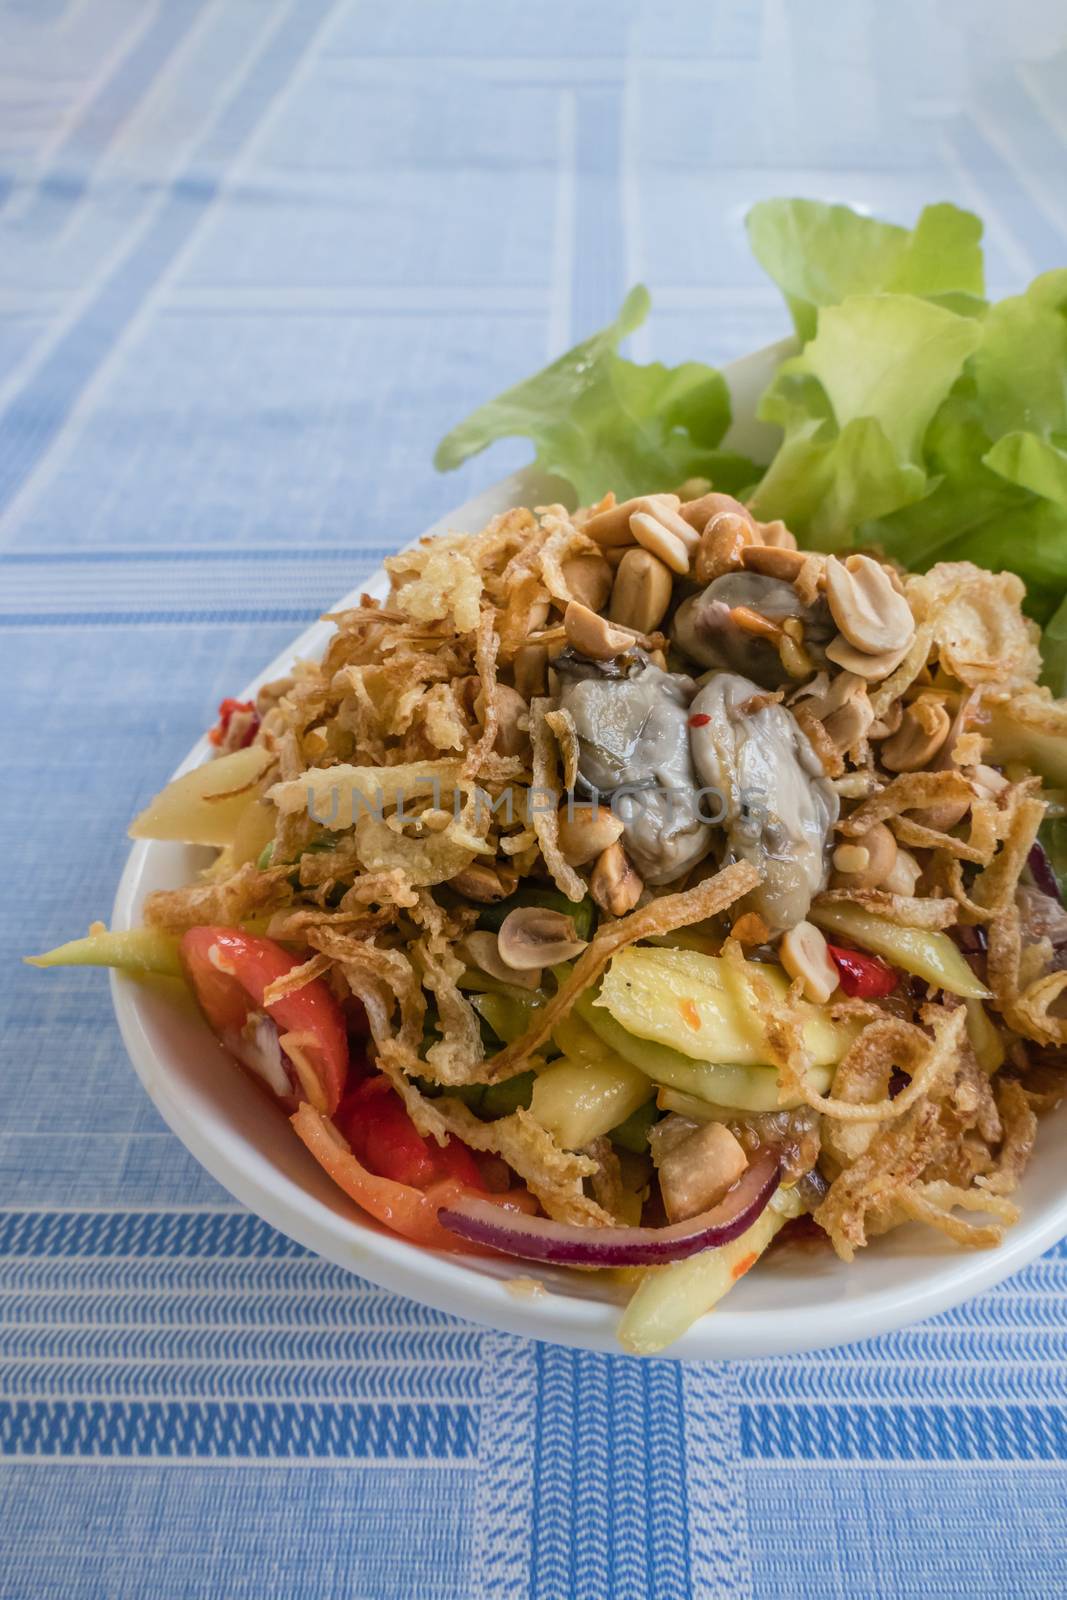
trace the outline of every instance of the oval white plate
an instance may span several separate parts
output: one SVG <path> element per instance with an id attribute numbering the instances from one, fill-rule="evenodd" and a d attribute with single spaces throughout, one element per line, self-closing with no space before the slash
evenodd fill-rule
<path id="1" fill-rule="evenodd" d="M 525 1272 L 522 1263 L 468 1265 L 418 1249 L 362 1218 L 306 1152 L 282 1116 L 249 1084 L 190 1007 L 114 972 L 111 990 L 122 1036 L 139 1077 L 169 1127 L 216 1180 L 263 1219 L 320 1255 L 381 1285 L 449 1313 L 517 1334 L 612 1352 L 622 1295 L 586 1275 L 536 1270 L 548 1293 L 517 1296 L 506 1281 Z M 748 1276 L 714 1314 L 701 1320 L 667 1355 L 692 1360 L 786 1354 L 875 1336 L 949 1307 L 1013 1273 L 1067 1233 L 1067 1112 L 1044 1119 L 1034 1159 L 1022 1187 L 1023 1219 L 997 1251 L 961 1252 L 928 1230 L 903 1228 L 865 1250 L 847 1267 L 826 1250 L 781 1252 Z M 165 843 L 135 843 L 117 891 L 112 927 L 137 926 L 144 897 L 154 889 L 184 885 L 207 855 L 194 849 Z M 756 399 L 789 344 L 757 352 L 725 369 L 737 418 L 728 443 L 758 456 L 774 445 L 765 428 L 751 420 Z M 428 530 L 478 531 L 493 514 L 517 504 L 544 503 L 546 484 L 526 471 L 504 480 Z M 295 658 L 318 655 L 333 629 L 317 622 L 240 694 L 246 699 L 264 682 L 286 673 Z M 177 770 L 183 772 L 207 759 L 211 748 L 201 739 Z M 383 570 L 337 607 L 364 591 L 383 597 L 388 586 Z"/>

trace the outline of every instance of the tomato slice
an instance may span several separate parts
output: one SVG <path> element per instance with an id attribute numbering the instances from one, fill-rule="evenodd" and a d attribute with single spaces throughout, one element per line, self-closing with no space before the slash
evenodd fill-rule
<path id="1" fill-rule="evenodd" d="M 201 1008 L 218 1037 L 290 1112 L 303 1100 L 309 1100 L 320 1110 L 331 1115 L 342 1101 L 348 1073 L 349 1053 L 345 1014 L 323 979 L 315 979 L 286 997 L 264 1004 L 264 993 L 269 985 L 301 964 L 301 960 L 272 940 L 227 927 L 208 926 L 191 929 L 181 938 L 180 955 Z"/>
<path id="2" fill-rule="evenodd" d="M 439 1208 L 455 1202 L 465 1191 L 454 1179 L 438 1183 L 429 1192 L 370 1172 L 355 1156 L 334 1123 L 304 1102 L 290 1119 L 295 1131 L 310 1152 L 338 1186 L 367 1213 L 393 1231 L 414 1242 L 454 1253 L 478 1253 L 438 1224 L 437 1215 Z"/>
<path id="3" fill-rule="evenodd" d="M 438 1182 L 453 1180 L 470 1189 L 481 1190 L 486 1187 L 474 1156 L 460 1140 L 451 1137 L 445 1147 L 419 1134 L 401 1099 L 385 1076 L 380 1074 L 363 1082 L 355 1091 L 346 1095 L 333 1120 L 348 1142 L 354 1155 L 373 1173 L 424 1190 Z"/>

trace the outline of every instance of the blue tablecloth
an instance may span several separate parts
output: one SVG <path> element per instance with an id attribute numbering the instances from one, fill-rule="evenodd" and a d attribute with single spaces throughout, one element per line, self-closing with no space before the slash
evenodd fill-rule
<path id="1" fill-rule="evenodd" d="M 231 692 L 384 554 L 526 455 L 508 446 L 445 481 L 429 467 L 435 439 L 474 404 L 610 317 L 629 281 L 645 278 L 657 301 L 637 354 L 725 360 L 786 331 L 782 307 L 747 255 L 741 217 L 753 198 L 782 191 L 846 199 L 905 220 L 928 198 L 954 198 L 983 212 L 994 293 L 1067 260 L 1067 70 L 1060 3 L 652 0 L 493 0 L 8 0 L 0 6 L 0 544 L 6 888 L 0 903 L 0 1595 L 5 1600 L 106 1597 L 502 1597 L 1043 1596 L 1065 1592 L 1066 1253 L 1060 1248 L 999 1289 L 923 1327 L 826 1355 L 699 1368 L 582 1355 L 492 1334 L 419 1308 L 325 1265 L 240 1210 L 165 1130 L 128 1069 L 99 976 L 33 973 L 15 962 L 106 915 L 125 852 L 124 826 Z"/>

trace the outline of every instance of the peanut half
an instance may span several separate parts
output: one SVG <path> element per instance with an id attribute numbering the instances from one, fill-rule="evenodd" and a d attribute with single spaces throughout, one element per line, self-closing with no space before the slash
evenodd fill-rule
<path id="1" fill-rule="evenodd" d="M 634 908 L 643 890 L 643 883 L 617 840 L 601 854 L 597 861 L 590 879 L 590 892 L 597 905 L 612 916 L 621 917 Z"/>
<path id="2" fill-rule="evenodd" d="M 673 588 L 673 576 L 668 566 L 648 550 L 637 548 L 626 552 L 617 570 L 609 611 L 611 622 L 639 633 L 649 634 L 659 627 L 670 604 Z"/>
<path id="3" fill-rule="evenodd" d="M 888 568 L 867 556 L 857 553 L 843 561 L 833 556 L 826 562 L 824 573 L 827 601 L 835 624 L 848 643 L 865 654 L 875 656 L 907 648 L 915 636 L 915 623 L 908 601 L 895 585 Z"/>
<path id="4" fill-rule="evenodd" d="M 572 597 L 593 611 L 600 612 L 606 604 L 612 588 L 613 575 L 611 566 L 603 556 L 590 552 L 571 557 L 562 563 L 562 574 Z"/>
<path id="5" fill-rule="evenodd" d="M 641 496 L 624 501 L 596 514 L 585 523 L 582 531 L 590 538 L 603 547 L 629 546 L 635 542 L 630 525 L 630 518 L 634 513 L 643 512 L 656 516 L 677 510 L 680 498 L 672 493 L 653 496 Z"/>
<path id="6" fill-rule="evenodd" d="M 634 635 L 612 626 L 609 622 L 587 607 L 575 601 L 567 606 L 564 616 L 564 628 L 568 642 L 575 651 L 594 660 L 609 660 L 629 652 L 635 647 Z"/>
<path id="7" fill-rule="evenodd" d="M 637 543 L 661 560 L 671 571 L 681 576 L 688 575 L 690 567 L 689 548 L 683 540 L 657 516 L 644 512 L 635 512 L 630 519 L 630 528 Z"/>
<path id="8" fill-rule="evenodd" d="M 799 980 L 804 997 L 815 1004 L 826 1004 L 838 987 L 838 975 L 822 932 L 810 922 L 801 921 L 783 935 L 779 945 L 779 955 L 784 969 L 791 978 Z"/>

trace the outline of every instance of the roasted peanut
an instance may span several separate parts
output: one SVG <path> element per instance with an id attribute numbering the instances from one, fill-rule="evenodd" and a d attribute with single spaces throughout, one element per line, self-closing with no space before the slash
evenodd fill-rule
<path id="1" fill-rule="evenodd" d="M 800 572 L 808 558 L 807 554 L 786 547 L 749 543 L 742 549 L 741 560 L 743 568 L 787 582 L 793 582 Z"/>
<path id="2" fill-rule="evenodd" d="M 888 677 L 904 659 L 911 641 L 897 650 L 882 652 L 876 655 L 867 653 L 855 647 L 842 634 L 838 634 L 826 649 L 826 657 L 836 665 L 871 682 L 879 681 Z"/>
<path id="3" fill-rule="evenodd" d="M 753 536 L 751 525 L 744 517 L 730 511 L 720 511 L 711 517 L 702 533 L 694 561 L 693 576 L 703 585 L 726 573 L 741 570 L 745 551 Z"/>
<path id="4" fill-rule="evenodd" d="M 748 1155 L 738 1139 L 722 1122 L 702 1122 L 678 1143 L 670 1146 L 659 1158 L 657 1172 L 664 1209 L 669 1223 L 677 1223 L 698 1215 L 718 1203 L 738 1180 L 748 1164 Z"/>
<path id="5" fill-rule="evenodd" d="M 528 644 L 520 647 L 514 656 L 513 669 L 516 690 L 527 702 L 535 696 L 544 693 L 547 677 L 548 652 L 545 646 L 538 644 Z"/>
<path id="6" fill-rule="evenodd" d="M 972 797 L 956 797 L 936 802 L 928 807 L 914 810 L 908 813 L 912 820 L 921 826 L 936 832 L 948 832 L 962 821 L 970 809 L 972 802 Z"/>
<path id="7" fill-rule="evenodd" d="M 617 841 L 600 854 L 590 878 L 590 892 L 598 907 L 614 916 L 622 916 L 634 908 L 643 890 L 643 883 L 627 857 L 621 844 Z"/>
<path id="8" fill-rule="evenodd" d="M 630 516 L 636 512 L 644 512 L 656 515 L 677 510 L 679 498 L 671 493 L 654 496 L 640 496 L 617 504 L 595 515 L 584 525 L 583 532 L 598 544 L 605 547 L 632 545 L 635 541 L 630 525 Z"/>
<path id="9" fill-rule="evenodd" d="M 572 866 L 582 865 L 596 858 L 622 835 L 624 824 L 608 807 L 580 805 L 564 807 L 559 811 L 557 841 L 565 860 Z"/>
<path id="10" fill-rule="evenodd" d="M 536 632 L 544 627 L 548 619 L 550 608 L 550 599 L 546 596 L 534 601 L 529 605 L 526 616 L 526 628 L 528 633 Z"/>
<path id="11" fill-rule="evenodd" d="M 825 718 L 823 725 L 835 748 L 842 754 L 853 749 L 868 734 L 873 714 L 866 693 L 852 697 Z"/>
<path id="12" fill-rule="evenodd" d="M 522 988 L 537 989 L 541 976 L 541 966 L 516 968 L 504 961 L 499 948 L 498 937 L 495 933 L 484 930 L 474 930 L 466 935 L 459 945 L 459 953 L 473 966 L 492 977 Z"/>
<path id="13" fill-rule="evenodd" d="M 870 862 L 870 855 L 867 849 L 861 845 L 853 843 L 846 843 L 838 846 L 833 853 L 833 862 L 836 873 L 854 878 L 866 871 Z"/>
<path id="14" fill-rule="evenodd" d="M 779 956 L 783 967 L 790 977 L 800 981 L 804 997 L 815 1004 L 825 1004 L 838 988 L 838 973 L 829 954 L 826 940 L 821 931 L 808 921 L 801 921 L 783 935 L 779 945 Z"/>
<path id="15" fill-rule="evenodd" d="M 758 535 L 758 523 L 745 506 L 733 497 L 722 493 L 710 492 L 692 500 L 684 501 L 679 508 L 679 514 L 698 533 L 703 533 L 711 518 L 720 513 L 729 513 L 740 517 L 748 523 L 754 540 Z"/>
<path id="16" fill-rule="evenodd" d="M 529 738 L 529 710 L 527 702 L 518 690 L 507 685 L 497 683 L 494 693 L 498 722 L 498 728 L 494 744 L 496 751 L 503 755 L 519 755 L 525 748 Z"/>
<path id="17" fill-rule="evenodd" d="M 698 541 L 698 536 L 687 520 L 681 516 L 673 496 L 651 496 L 640 510 L 655 517 L 670 532 L 680 540 L 690 554 L 695 551 Z"/>
<path id="18" fill-rule="evenodd" d="M 475 863 L 463 869 L 448 882 L 450 887 L 467 898 L 478 903 L 490 904 L 506 898 L 517 888 L 518 874 L 515 869 L 502 865 L 491 866 L 484 863 Z"/>
<path id="19" fill-rule="evenodd" d="M 689 549 L 685 542 L 656 515 L 641 511 L 633 514 L 630 519 L 631 530 L 637 543 L 664 562 L 671 571 L 679 575 L 687 575 L 690 568 Z"/>
<path id="20" fill-rule="evenodd" d="M 898 699 L 892 703 L 883 716 L 872 722 L 869 731 L 869 736 L 872 741 L 884 739 L 897 732 L 902 720 L 904 709 L 904 702 Z"/>
<path id="21" fill-rule="evenodd" d="M 879 887 L 888 892 L 907 898 L 913 897 L 923 869 L 914 856 L 904 848 L 898 846 L 895 861 L 891 870 L 885 877 Z"/>
<path id="22" fill-rule="evenodd" d="M 781 549 L 794 551 L 798 548 L 796 538 L 783 521 L 779 519 L 768 523 L 757 523 L 760 537 L 764 545 Z"/>
<path id="23" fill-rule="evenodd" d="M 946 742 L 952 720 L 943 704 L 928 696 L 921 696 L 904 710 L 899 730 L 882 742 L 880 749 L 880 761 L 887 770 L 895 772 L 913 772 L 927 768 Z"/>
<path id="24" fill-rule="evenodd" d="M 843 672 L 828 678 L 824 675 L 801 692 L 800 701 L 822 724 L 835 749 L 842 754 L 854 748 L 867 733 L 873 717 L 865 680 L 853 674 Z"/>
<path id="25" fill-rule="evenodd" d="M 662 621 L 670 604 L 673 587 L 673 578 L 670 569 L 656 556 L 644 549 L 630 549 L 625 553 L 617 571 L 608 614 L 611 622 L 644 634 L 652 633 Z"/>
<path id="26" fill-rule="evenodd" d="M 893 869 L 897 857 L 898 849 L 894 835 L 884 823 L 879 823 L 860 836 L 846 844 L 839 845 L 832 856 L 835 869 L 834 887 L 870 890 L 881 887 Z"/>
<path id="27" fill-rule="evenodd" d="M 567 640 L 576 651 L 594 660 L 608 660 L 627 653 L 634 648 L 635 640 L 633 635 L 611 625 L 608 621 L 578 602 L 572 602 L 567 606 L 564 616 L 564 627 Z"/>
<path id="28" fill-rule="evenodd" d="M 497 935 L 497 946 L 500 957 L 507 967 L 521 972 L 536 970 L 570 960 L 581 953 L 588 942 L 577 937 L 573 919 L 564 913 L 543 907 L 521 906 L 511 911 L 505 918 Z"/>
<path id="29" fill-rule="evenodd" d="M 915 637 L 915 624 L 910 607 L 887 567 L 869 557 L 856 552 L 844 561 L 832 556 L 825 564 L 824 577 L 827 600 L 832 617 L 841 634 L 854 648 L 872 657 L 907 648 Z"/>
<path id="30" fill-rule="evenodd" d="M 611 592 L 613 576 L 611 567 L 602 555 L 585 553 L 570 558 L 562 563 L 563 576 L 574 599 L 596 612 L 602 611 Z"/>

